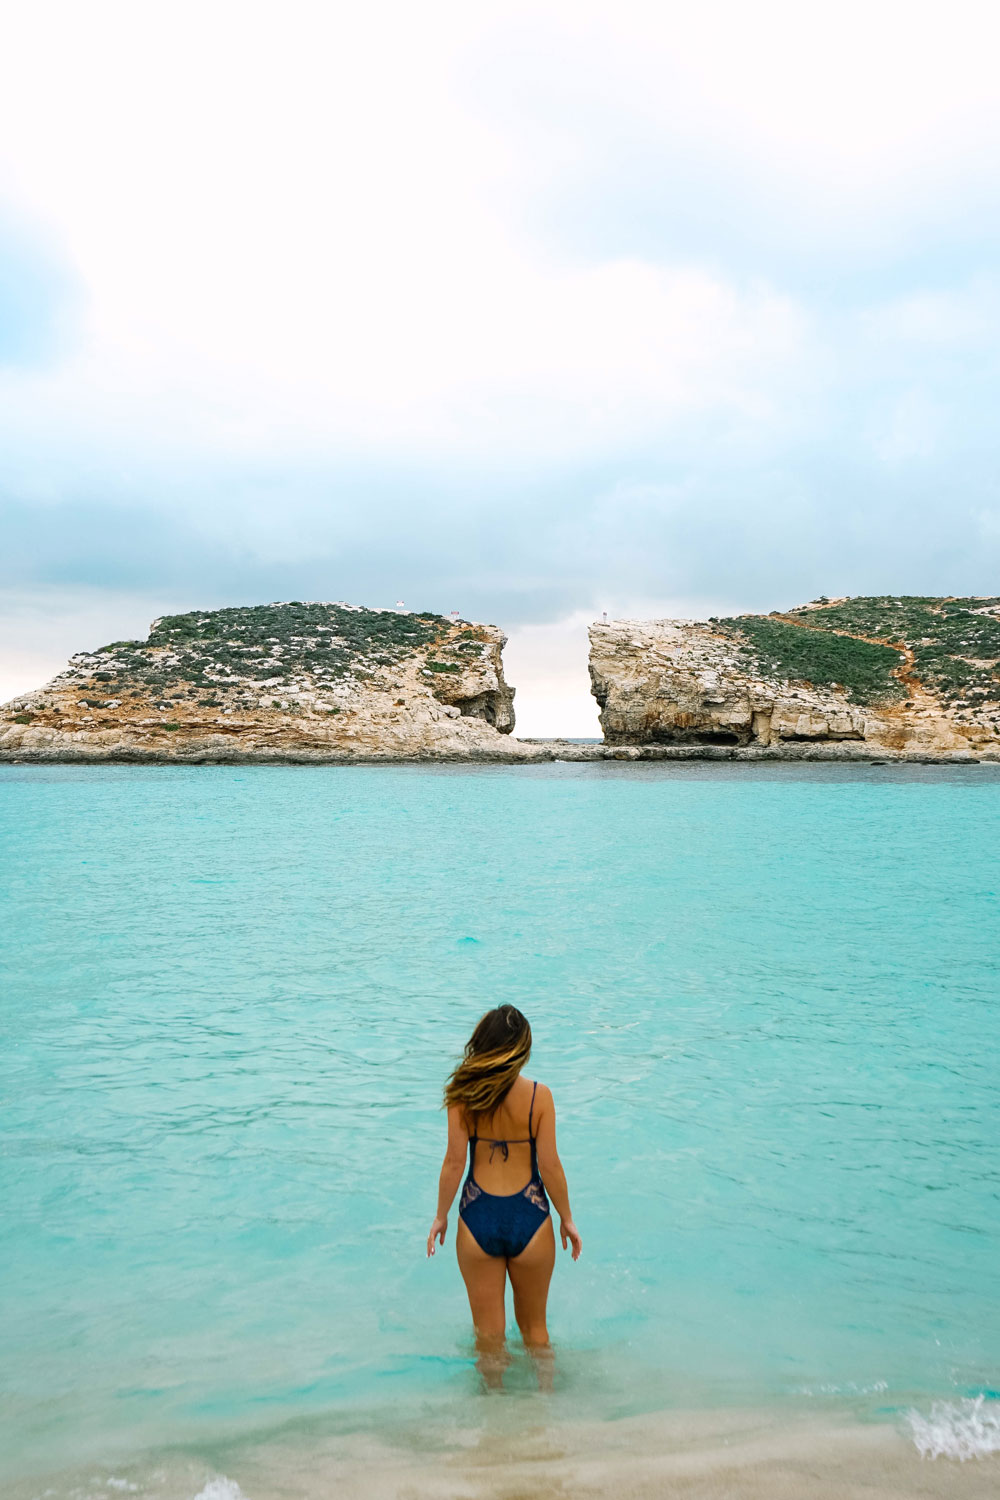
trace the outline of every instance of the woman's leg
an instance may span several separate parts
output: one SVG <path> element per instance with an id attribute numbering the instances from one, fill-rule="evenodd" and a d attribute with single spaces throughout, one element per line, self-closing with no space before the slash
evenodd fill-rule
<path id="1" fill-rule="evenodd" d="M 529 1349 L 545 1347 L 549 1343 L 546 1320 L 547 1297 L 555 1258 L 555 1242 L 551 1216 L 548 1216 L 523 1251 L 518 1256 L 507 1260 L 507 1267 L 513 1289 L 515 1316 L 525 1344 Z"/>
<path id="2" fill-rule="evenodd" d="M 507 1266 L 504 1258 L 487 1255 L 478 1244 L 464 1222 L 459 1218 L 456 1236 L 457 1261 L 467 1289 L 479 1356 L 477 1365 L 488 1385 L 499 1387 L 510 1357 L 505 1346 L 506 1321 L 504 1300 Z"/>

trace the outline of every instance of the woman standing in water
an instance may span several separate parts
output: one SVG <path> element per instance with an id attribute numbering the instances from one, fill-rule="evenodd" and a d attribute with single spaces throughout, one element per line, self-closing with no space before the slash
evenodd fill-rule
<path id="1" fill-rule="evenodd" d="M 437 1213 L 427 1240 L 428 1257 L 435 1254 L 435 1241 L 444 1244 L 449 1211 L 460 1183 L 468 1149 L 468 1171 L 460 1203 L 456 1245 L 459 1267 L 467 1289 L 483 1373 L 498 1383 L 505 1363 L 505 1289 L 508 1276 L 513 1290 L 515 1316 L 526 1348 L 536 1355 L 549 1349 L 545 1309 L 556 1250 L 547 1191 L 560 1217 L 562 1248 L 571 1247 L 574 1261 L 581 1254 L 581 1239 L 572 1218 L 565 1175 L 556 1148 L 555 1109 L 549 1088 L 521 1076 L 531 1050 L 531 1031 L 527 1019 L 513 1005 L 503 1005 L 482 1016 L 444 1090 L 448 1111 L 448 1143 L 440 1177 Z"/>

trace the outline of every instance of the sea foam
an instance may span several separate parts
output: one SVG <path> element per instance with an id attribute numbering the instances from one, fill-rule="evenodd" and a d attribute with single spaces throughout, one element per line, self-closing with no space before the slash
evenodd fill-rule
<path id="1" fill-rule="evenodd" d="M 225 1476 L 219 1476 L 210 1480 L 193 1500 L 248 1500 L 239 1484 Z"/>
<path id="2" fill-rule="evenodd" d="M 1000 1402 L 987 1403 L 983 1395 L 957 1402 L 934 1402 L 928 1416 L 912 1409 L 906 1417 L 914 1443 L 923 1458 L 947 1457 L 961 1461 L 986 1457 L 1000 1451 Z"/>

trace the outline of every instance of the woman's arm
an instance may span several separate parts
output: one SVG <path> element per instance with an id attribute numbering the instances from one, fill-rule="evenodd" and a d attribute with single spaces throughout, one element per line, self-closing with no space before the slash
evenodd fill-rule
<path id="1" fill-rule="evenodd" d="M 537 1092 L 537 1115 L 536 1148 L 540 1173 L 547 1192 L 560 1217 L 560 1232 L 563 1249 L 572 1244 L 572 1257 L 575 1261 L 581 1253 L 582 1243 L 571 1214 L 566 1177 L 557 1151 L 555 1109 L 551 1092 L 547 1086 L 539 1084 Z"/>
<path id="2" fill-rule="evenodd" d="M 437 1212 L 427 1242 L 427 1256 L 433 1256 L 435 1252 L 435 1239 L 444 1245 L 448 1214 L 461 1181 L 467 1156 L 469 1133 L 462 1111 L 457 1105 L 448 1108 L 448 1142 L 439 1180 Z"/>

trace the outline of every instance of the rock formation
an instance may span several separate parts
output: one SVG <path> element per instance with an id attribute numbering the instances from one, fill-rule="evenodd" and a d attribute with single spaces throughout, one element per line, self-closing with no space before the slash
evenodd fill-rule
<path id="1" fill-rule="evenodd" d="M 818 601 L 786 612 L 706 621 L 618 621 L 591 627 L 590 672 L 604 733 L 604 743 L 513 740 L 513 691 L 504 680 L 501 652 L 506 638 L 495 626 L 343 604 L 283 604 L 194 612 L 153 621 L 147 641 L 121 641 L 75 657 L 51 683 L 0 708 L 0 761 L 324 762 L 430 759 L 466 761 L 617 760 L 674 758 L 1000 760 L 1000 598 L 874 597 Z"/>
<path id="2" fill-rule="evenodd" d="M 153 621 L 147 641 L 122 641 L 74 656 L 66 669 L 42 689 L 20 697 L 0 709 L 0 760 L 317 761 L 390 758 L 511 759 L 531 756 L 508 738 L 514 724 L 513 691 L 504 681 L 501 651 L 506 639 L 497 627 L 449 620 L 435 614 L 372 610 L 346 604 L 285 604 L 194 612 Z"/>
<path id="3" fill-rule="evenodd" d="M 727 747 L 738 758 L 815 756 L 843 758 L 1000 759 L 1000 598 L 870 597 L 820 601 L 785 612 L 688 623 L 679 620 L 619 621 L 591 627 L 590 672 L 607 746 L 633 747 L 644 756 L 689 747 Z"/>

